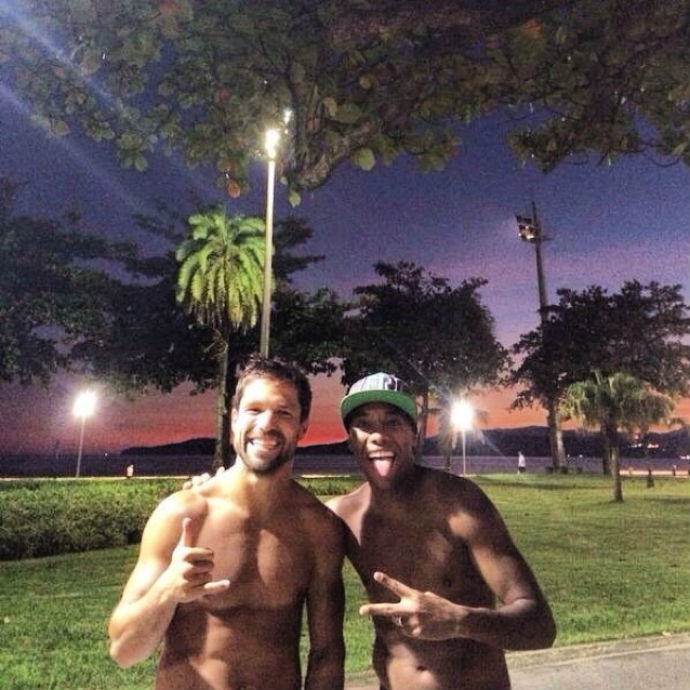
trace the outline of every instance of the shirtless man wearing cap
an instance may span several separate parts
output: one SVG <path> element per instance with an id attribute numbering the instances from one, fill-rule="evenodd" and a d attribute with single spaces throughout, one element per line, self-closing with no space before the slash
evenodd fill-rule
<path id="1" fill-rule="evenodd" d="M 513 542 L 498 511 L 477 485 L 466 479 L 415 464 L 416 402 L 398 378 L 380 372 L 354 383 L 341 403 L 341 413 L 352 450 L 367 481 L 350 494 L 331 500 L 328 505 L 348 526 L 346 551 L 367 590 L 370 602 L 361 607 L 360 614 L 373 617 L 376 635 L 372 661 L 383 690 L 509 690 L 510 684 L 503 650 L 539 649 L 552 645 L 556 630 L 551 611 L 531 570 Z"/>
<path id="2" fill-rule="evenodd" d="M 231 469 L 194 488 L 177 492 L 159 504 L 145 527 L 138 560 L 109 623 L 110 655 L 123 667 L 145 659 L 163 643 L 154 686 L 158 690 L 299 690 L 302 686 L 299 651 L 303 609 L 306 605 L 310 646 L 304 690 L 343 690 L 344 647 L 342 627 L 344 603 L 342 576 L 344 525 L 315 497 L 291 478 L 291 463 L 297 443 L 306 431 L 311 401 L 309 383 L 301 372 L 274 360 L 256 359 L 251 361 L 240 376 L 231 413 L 233 445 L 238 457 Z"/>

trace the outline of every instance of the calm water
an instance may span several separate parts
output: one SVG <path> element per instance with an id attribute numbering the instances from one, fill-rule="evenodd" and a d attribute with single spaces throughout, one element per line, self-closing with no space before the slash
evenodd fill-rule
<path id="1" fill-rule="evenodd" d="M 211 468 L 211 459 L 207 456 L 165 456 L 157 455 L 125 456 L 114 455 L 85 455 L 82 459 L 80 475 L 84 477 L 107 476 L 124 476 L 126 465 L 133 463 L 136 476 L 163 476 L 167 475 L 184 476 L 198 474 Z M 77 460 L 75 455 L 65 455 L 58 458 L 45 455 L 29 456 L 0 456 L 0 477 L 75 477 Z M 349 455 L 297 455 L 294 464 L 295 474 L 356 474 L 358 470 L 353 456 Z M 516 471 L 517 458 L 467 456 L 465 462 L 467 474 L 475 474 Z M 630 467 L 639 471 L 652 467 L 654 471 L 667 472 L 676 464 L 678 473 L 687 476 L 690 469 L 690 460 L 668 459 L 624 459 L 620 462 L 624 472 Z M 601 458 L 579 457 L 568 460 L 570 472 L 601 473 Z M 550 457 L 527 457 L 527 472 L 544 473 L 551 464 Z M 421 463 L 433 467 L 443 467 L 443 459 L 439 456 L 426 456 Z M 462 457 L 454 456 L 450 467 L 454 473 L 461 474 L 463 469 Z"/>

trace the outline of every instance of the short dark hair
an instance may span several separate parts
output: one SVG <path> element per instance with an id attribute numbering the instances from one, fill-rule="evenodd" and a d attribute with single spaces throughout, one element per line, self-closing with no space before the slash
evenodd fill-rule
<path id="1" fill-rule="evenodd" d="M 232 401 L 232 408 L 238 409 L 244 390 L 251 381 L 260 378 L 270 378 L 292 384 L 296 388 L 300 409 L 300 420 L 303 421 L 308 418 L 311 410 L 312 394 L 308 379 L 301 369 L 294 365 L 275 358 L 267 358 L 256 353 L 247 360 L 239 374 L 236 389 Z"/>

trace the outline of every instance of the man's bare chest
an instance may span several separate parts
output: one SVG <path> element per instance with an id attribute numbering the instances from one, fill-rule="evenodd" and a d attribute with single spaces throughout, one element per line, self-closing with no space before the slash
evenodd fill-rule
<path id="1" fill-rule="evenodd" d="M 298 592 L 306 591 L 313 563 L 313 548 L 303 529 L 297 524 L 288 524 L 273 521 L 262 524 L 251 518 L 225 515 L 212 517 L 207 520 L 199 535 L 199 544 L 212 549 L 214 556 L 213 579 L 230 579 L 230 589 L 215 603 L 227 606 L 242 605 L 247 602 L 264 602 L 267 607 L 280 606 L 294 602 Z"/>
<path id="2" fill-rule="evenodd" d="M 374 571 L 382 571 L 416 589 L 429 590 L 453 600 L 475 598 L 478 588 L 484 593 L 485 587 L 475 567 L 468 549 L 464 541 L 451 533 L 445 522 L 427 520 L 423 515 L 415 516 L 411 515 L 401 519 L 370 516 L 362 520 L 358 534 L 358 544 L 354 555 L 355 566 L 365 582 L 378 599 L 392 599 L 371 579 Z"/>

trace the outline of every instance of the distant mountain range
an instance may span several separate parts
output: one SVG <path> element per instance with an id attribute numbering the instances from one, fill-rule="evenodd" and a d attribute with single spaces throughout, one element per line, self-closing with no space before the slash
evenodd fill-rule
<path id="1" fill-rule="evenodd" d="M 542 457 L 550 455 L 548 432 L 547 427 L 531 426 L 516 428 L 501 428 L 469 433 L 466 438 L 467 453 L 471 455 L 492 457 L 517 455 L 520 450 L 527 456 Z M 677 458 L 690 456 L 690 429 L 679 429 L 667 432 L 650 432 L 644 438 L 642 443 L 624 443 L 621 450 L 622 456 L 629 458 Z M 194 438 L 182 442 L 156 446 L 138 446 L 125 449 L 120 454 L 126 456 L 157 455 L 213 455 L 214 438 Z M 597 433 L 580 431 L 564 430 L 563 436 L 566 453 L 571 456 L 599 457 L 602 452 L 601 436 Z M 297 455 L 343 455 L 349 453 L 346 440 L 334 443 L 305 446 L 297 449 Z M 439 455 L 437 437 L 425 440 L 424 455 Z"/>

